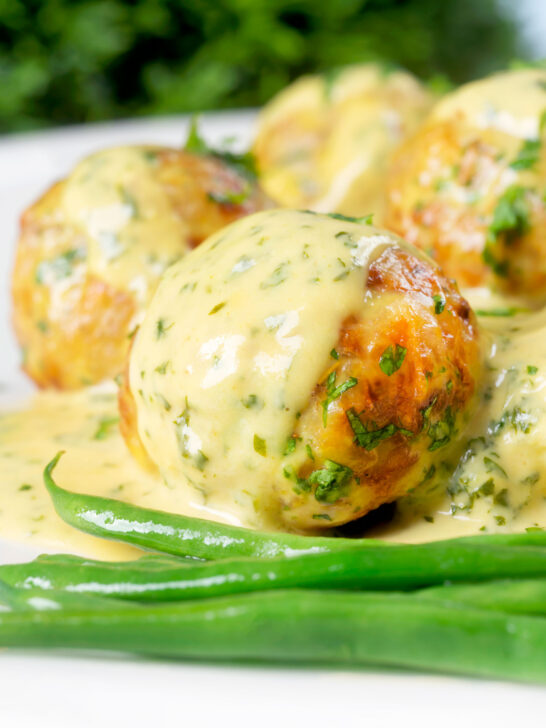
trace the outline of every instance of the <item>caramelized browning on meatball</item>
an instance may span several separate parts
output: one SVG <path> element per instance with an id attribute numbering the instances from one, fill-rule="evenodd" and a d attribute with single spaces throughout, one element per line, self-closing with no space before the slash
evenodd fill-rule
<path id="1" fill-rule="evenodd" d="M 452 281 L 445 278 L 438 267 L 421 252 L 383 230 L 330 216 L 276 209 L 254 215 L 230 226 L 170 269 L 163 278 L 135 339 L 125 383 L 119 395 L 123 429 L 131 451 L 142 461 L 149 457 L 172 488 L 187 488 L 210 509 L 227 510 L 248 525 L 275 525 L 300 531 L 343 524 L 407 493 L 434 472 L 449 448 L 457 443 L 471 412 L 483 362 L 474 315 Z"/>
<path id="2" fill-rule="evenodd" d="M 23 351 L 23 368 L 42 387 L 76 388 L 113 377 L 122 370 L 131 336 L 142 315 L 163 270 L 210 234 L 234 220 L 271 204 L 251 179 L 217 156 L 192 154 L 182 150 L 153 147 L 126 147 L 99 152 L 82 161 L 66 179 L 56 184 L 22 215 L 12 283 L 15 331 Z"/>
<path id="3" fill-rule="evenodd" d="M 433 472 L 436 453 L 453 444 L 468 417 L 480 367 L 480 356 L 474 315 L 454 285 L 429 264 L 400 248 L 389 248 L 370 266 L 365 307 L 360 316 L 352 316 L 344 322 L 337 345 L 332 353 L 332 364 L 313 392 L 309 406 L 301 415 L 292 437 L 307 447 L 308 459 L 297 471 L 287 470 L 287 486 L 281 490 L 284 520 L 293 527 L 326 526 L 347 522 L 403 495 Z"/>
<path id="4" fill-rule="evenodd" d="M 389 176 L 385 225 L 423 249 L 437 260 L 448 275 L 455 278 L 461 286 L 488 286 L 502 293 L 522 296 L 535 303 L 546 300 L 546 249 L 543 242 L 546 231 L 546 206 L 543 193 L 546 180 L 546 151 L 544 117 L 546 106 L 546 72 L 526 70 L 502 74 L 463 87 L 449 96 L 438 106 L 422 129 L 398 150 Z"/>

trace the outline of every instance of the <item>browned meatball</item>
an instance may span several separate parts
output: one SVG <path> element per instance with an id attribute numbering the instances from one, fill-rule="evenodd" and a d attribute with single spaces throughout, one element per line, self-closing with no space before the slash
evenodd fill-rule
<path id="1" fill-rule="evenodd" d="M 332 363 L 313 392 L 309 405 L 301 416 L 292 436 L 308 445 L 313 456 L 292 477 L 295 487 L 283 489 L 284 518 L 289 523 L 301 528 L 317 514 L 317 500 L 321 503 L 319 525 L 339 524 L 358 517 L 381 505 L 402 496 L 434 467 L 435 451 L 453 444 L 468 418 L 480 368 L 480 356 L 474 315 L 453 284 L 431 265 L 400 248 L 390 248 L 371 264 L 367 285 L 369 295 L 367 311 L 347 318 L 342 327 Z M 354 474 L 350 481 L 342 470 L 317 471 L 317 465 L 329 462 L 341 464 Z M 346 382 L 357 382 L 338 397 L 330 398 L 328 392 Z"/>
<path id="2" fill-rule="evenodd" d="M 488 286 L 500 293 L 523 296 L 533 302 L 546 301 L 546 205 L 544 199 L 544 188 L 546 181 L 546 151 L 544 117 L 546 110 L 546 70 L 522 70 L 501 74 L 467 85 L 445 97 L 419 132 L 398 150 L 390 175 L 385 225 L 429 253 L 440 263 L 447 275 L 454 277 L 461 286 Z"/>
<path id="3" fill-rule="evenodd" d="M 23 213 L 13 275 L 13 322 L 23 353 L 23 368 L 42 387 L 75 388 L 117 375 L 123 367 L 130 338 L 139 321 L 164 269 L 212 233 L 233 220 L 271 205 L 255 183 L 234 166 L 213 155 L 197 155 L 182 150 L 145 146 L 109 149 L 95 154 L 80 162 L 66 179 L 52 186 L 45 195 Z"/>
<path id="4" fill-rule="evenodd" d="M 152 460 L 171 488 L 184 488 L 204 499 L 207 508 L 232 512 L 245 524 L 271 523 L 299 531 L 345 523 L 405 494 L 431 473 L 450 447 L 456 444 L 472 411 L 483 362 L 474 315 L 456 287 L 429 258 L 386 231 L 329 216 L 277 209 L 250 216 L 214 235 L 188 257 L 171 267 L 162 279 L 135 339 L 120 401 L 124 435 L 139 460 Z"/>

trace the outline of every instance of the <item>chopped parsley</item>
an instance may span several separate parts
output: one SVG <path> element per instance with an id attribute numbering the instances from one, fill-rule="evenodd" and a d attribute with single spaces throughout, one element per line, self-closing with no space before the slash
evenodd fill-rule
<path id="1" fill-rule="evenodd" d="M 289 262 L 283 262 L 273 271 L 267 279 L 260 284 L 260 288 L 263 289 L 274 287 L 282 283 L 287 279 L 288 275 L 287 268 Z"/>
<path id="2" fill-rule="evenodd" d="M 73 273 L 74 265 L 86 259 L 86 251 L 82 248 L 73 248 L 54 258 L 40 262 L 35 271 L 35 282 L 38 284 L 49 284 L 54 281 L 69 277 Z"/>
<path id="3" fill-rule="evenodd" d="M 483 258 L 486 264 L 490 266 L 497 275 L 505 277 L 508 273 L 508 262 L 497 257 L 495 250 L 500 239 L 505 245 L 509 245 L 517 238 L 529 230 L 530 225 L 529 218 L 530 212 L 527 197 L 527 188 L 515 185 L 508 188 L 499 199 L 493 213 L 493 217 L 488 229 L 486 243 L 483 253 Z"/>
<path id="4" fill-rule="evenodd" d="M 531 365 L 527 365 L 527 373 L 530 375 L 535 375 L 538 371 L 538 367 Z"/>
<path id="5" fill-rule="evenodd" d="M 360 224 L 372 225 L 373 221 L 373 214 L 368 215 L 360 217 L 354 217 L 346 216 L 342 214 L 338 213 L 327 213 L 328 216 L 337 220 Z"/>
<path id="6" fill-rule="evenodd" d="M 167 371 L 167 369 L 171 363 L 170 360 L 166 360 L 156 367 L 155 367 L 154 371 L 161 375 L 165 375 Z"/>
<path id="7" fill-rule="evenodd" d="M 311 473 L 307 480 L 312 485 L 316 485 L 314 496 L 317 501 L 323 503 L 334 503 L 342 497 L 347 494 L 348 486 L 352 478 L 353 474 L 352 470 L 348 467 L 327 459 L 324 464 L 324 468 L 317 470 Z"/>
<path id="8" fill-rule="evenodd" d="M 440 314 L 444 311 L 445 307 L 446 300 L 443 296 L 439 294 L 435 294 L 433 297 L 434 306 L 434 310 L 436 314 Z"/>
<path id="9" fill-rule="evenodd" d="M 226 304 L 228 302 L 224 301 L 222 302 L 217 304 L 209 311 L 208 315 L 212 315 L 216 313 L 222 309 Z"/>
<path id="10" fill-rule="evenodd" d="M 353 387 L 358 383 L 357 379 L 353 377 L 348 378 L 346 381 L 336 387 L 335 384 L 337 375 L 335 371 L 331 372 L 326 381 L 327 398 L 322 402 L 323 414 L 323 424 L 326 428 L 327 420 L 328 408 L 330 404 L 341 396 L 344 392 Z"/>
<path id="11" fill-rule="evenodd" d="M 294 452 L 296 448 L 298 438 L 292 436 L 287 439 L 283 452 L 283 455 L 286 456 Z"/>
<path id="12" fill-rule="evenodd" d="M 330 351 L 330 355 L 333 359 L 338 360 L 339 360 L 339 354 L 335 348 L 334 348 Z"/>
<path id="13" fill-rule="evenodd" d="M 526 139 L 523 143 L 515 159 L 510 165 L 511 168 L 518 171 L 530 169 L 534 167 L 538 161 L 540 157 L 541 143 L 541 139 Z"/>
<path id="14" fill-rule="evenodd" d="M 214 148 L 209 145 L 199 132 L 197 116 L 193 116 L 191 122 L 185 146 L 185 151 L 198 155 L 206 155 L 214 157 L 222 161 L 229 166 L 235 171 L 250 181 L 254 181 L 257 176 L 256 162 L 254 156 L 251 152 L 239 153 Z"/>
<path id="15" fill-rule="evenodd" d="M 256 408 L 260 408 L 263 406 L 261 402 L 256 394 L 250 394 L 246 397 L 241 399 L 241 402 L 245 408 L 250 409 Z"/>
<path id="16" fill-rule="evenodd" d="M 167 325 L 165 319 L 161 318 L 156 321 L 156 337 L 158 340 L 164 337 L 169 329 L 175 324 L 173 322 Z"/>
<path id="17" fill-rule="evenodd" d="M 112 428 L 116 426 L 119 422 L 119 417 L 115 416 L 116 417 L 104 417 L 99 420 L 99 424 L 93 436 L 93 439 L 98 440 L 102 440 L 107 438 L 112 432 Z"/>
<path id="18" fill-rule="evenodd" d="M 495 472 L 501 475 L 506 478 L 508 477 L 506 471 L 494 460 L 488 456 L 484 456 L 483 461 L 487 472 Z"/>
<path id="19" fill-rule="evenodd" d="M 376 448 L 382 441 L 390 438 L 399 433 L 408 437 L 414 436 L 412 432 L 391 423 L 381 428 L 368 430 L 361 420 L 359 416 L 353 408 L 346 411 L 347 418 L 355 436 L 354 441 L 358 446 L 370 451 Z"/>
<path id="20" fill-rule="evenodd" d="M 431 443 L 428 448 L 429 451 L 434 451 L 448 444 L 455 430 L 455 418 L 451 408 L 448 406 L 444 413 L 444 418 L 430 425 L 427 432 L 428 435 L 431 440 Z"/>
<path id="21" fill-rule="evenodd" d="M 399 370 L 405 358 L 407 351 L 408 350 L 404 347 L 397 344 L 394 347 L 390 344 L 380 357 L 379 366 L 383 373 L 389 376 Z"/>
<path id="22" fill-rule="evenodd" d="M 187 396 L 185 399 L 185 409 L 174 421 L 176 428 L 176 436 L 180 451 L 183 457 L 191 459 L 198 470 L 203 471 L 209 459 L 203 451 L 199 449 L 195 450 L 192 440 L 196 436 L 190 429 L 190 407 Z"/>
<path id="23" fill-rule="evenodd" d="M 263 457 L 266 457 L 267 453 L 267 448 L 266 441 L 258 435 L 254 433 L 253 444 L 254 450 Z"/>

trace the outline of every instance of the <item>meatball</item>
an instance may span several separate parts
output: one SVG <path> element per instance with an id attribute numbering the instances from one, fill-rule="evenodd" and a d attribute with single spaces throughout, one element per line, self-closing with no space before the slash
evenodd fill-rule
<path id="1" fill-rule="evenodd" d="M 388 232 L 328 215 L 282 210 L 254 214 L 216 234 L 165 273 L 133 343 L 127 383 L 122 392 L 123 431 L 142 459 L 152 460 L 171 488 L 190 488 L 210 512 L 229 511 L 244 525 L 277 526 L 303 531 L 345 523 L 403 495 L 429 476 L 450 446 L 455 445 L 469 418 L 482 368 L 481 349 L 473 313 L 456 288 L 424 254 Z"/>
<path id="2" fill-rule="evenodd" d="M 531 302 L 544 302 L 546 298 L 546 204 L 544 198 L 546 179 L 546 146 L 544 142 L 546 101 L 546 70 L 527 69 L 502 73 L 465 85 L 440 102 L 419 132 L 398 150 L 389 175 L 385 225 L 423 249 L 438 261 L 446 273 L 464 287 L 487 286 L 499 293 L 526 297 Z"/>
<path id="3" fill-rule="evenodd" d="M 143 146 L 109 149 L 96 153 L 79 163 L 67 178 L 51 187 L 44 196 L 23 213 L 13 275 L 13 317 L 16 334 L 23 351 L 23 368 L 41 387 L 76 388 L 117 375 L 123 367 L 129 342 L 163 270 L 212 233 L 235 219 L 272 205 L 255 183 L 234 166 L 213 155 L 199 155 L 176 149 Z"/>
<path id="4" fill-rule="evenodd" d="M 302 77 L 275 97 L 264 109 L 260 115 L 254 148 L 264 189 L 275 200 L 283 206 L 360 216 L 375 213 L 379 220 L 383 207 L 385 169 L 392 151 L 407 134 L 415 130 L 431 106 L 432 97 L 414 77 L 404 71 L 390 71 L 374 64 L 350 67 L 327 75 Z"/>

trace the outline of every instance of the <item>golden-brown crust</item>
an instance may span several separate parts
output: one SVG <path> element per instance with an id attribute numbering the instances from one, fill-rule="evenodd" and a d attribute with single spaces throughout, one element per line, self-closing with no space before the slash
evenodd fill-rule
<path id="1" fill-rule="evenodd" d="M 446 446 L 461 428 L 472 401 L 481 361 L 474 315 L 453 284 L 432 265 L 401 249 L 389 248 L 371 265 L 367 288 L 369 299 L 361 317 L 353 316 L 344 323 L 336 348 L 338 356 L 315 389 L 308 407 L 302 414 L 294 435 L 311 448 L 315 460 L 308 459 L 297 475 L 303 480 L 329 460 L 351 469 L 355 479 L 343 496 L 330 503 L 317 503 L 316 491 L 289 487 L 282 493 L 284 520 L 295 528 L 325 527 L 346 522 L 362 515 L 384 503 L 395 500 L 417 484 L 435 457 L 434 452 L 441 449 L 440 440 L 446 437 Z M 349 419 L 348 412 L 357 417 L 367 433 L 394 426 L 393 433 L 366 447 L 359 443 Z M 358 382 L 329 404 L 325 423 L 324 403 L 327 397 L 327 380 L 334 371 L 336 386 L 353 378 Z M 399 368 L 387 375 L 380 366 L 382 356 L 391 347 L 404 347 L 404 358 Z"/>
<path id="2" fill-rule="evenodd" d="M 214 156 L 200 156 L 181 150 L 164 149 L 159 151 L 157 155 L 158 162 L 157 177 L 170 200 L 172 208 L 181 220 L 185 221 L 189 229 L 190 243 L 194 247 L 215 232 L 235 220 L 257 211 L 274 206 L 261 189 L 219 158 Z"/>
<path id="3" fill-rule="evenodd" d="M 89 244 L 85 232 L 68 220 L 63 212 L 62 199 L 65 180 L 55 184 L 35 203 L 23 213 L 12 278 L 13 322 L 17 337 L 23 351 L 23 368 L 39 386 L 72 389 L 114 377 L 124 368 L 130 334 L 144 303 L 138 302 L 132 290 L 117 288 L 90 271 L 86 262 Z M 189 242 L 194 247 L 207 236 L 235 219 L 271 205 L 259 188 L 217 157 L 192 155 L 182 150 L 154 148 L 155 163 L 152 170 L 180 223 L 181 255 Z M 40 275 L 45 264 L 54 275 Z"/>

